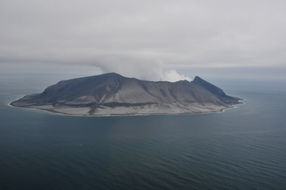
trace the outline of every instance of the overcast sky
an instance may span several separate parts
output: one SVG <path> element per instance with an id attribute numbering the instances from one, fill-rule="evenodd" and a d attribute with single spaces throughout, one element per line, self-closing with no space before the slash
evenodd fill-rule
<path id="1" fill-rule="evenodd" d="M 8 68 L 34 70 L 38 70 L 50 68 L 66 71 L 72 68 L 81 70 L 87 74 L 102 72 L 118 72 L 124 75 L 153 80 L 171 80 L 188 79 L 195 75 L 202 75 L 236 77 L 286 77 L 286 0 L 280 0 L 150 0 L 27 0 L 0 0 L 0 67 L 2 71 Z"/>

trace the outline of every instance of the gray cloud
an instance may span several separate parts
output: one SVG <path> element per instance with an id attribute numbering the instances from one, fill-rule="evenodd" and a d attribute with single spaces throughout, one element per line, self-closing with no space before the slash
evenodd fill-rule
<path id="1" fill-rule="evenodd" d="M 0 65 L 14 64 L 17 68 L 19 64 L 32 65 L 49 65 L 53 66 L 60 65 L 80 65 L 98 67 L 104 72 L 112 71 L 145 79 L 170 80 L 189 79 L 176 72 L 183 70 L 191 71 L 206 68 L 213 68 L 213 73 L 218 68 L 250 68 L 261 67 L 266 68 L 271 67 L 284 68 L 286 57 L 286 14 L 285 10 L 286 2 L 281 0 L 244 0 L 240 1 L 228 0 L 205 0 L 201 1 L 193 0 L 146 0 L 142 1 L 132 0 L 111 0 L 99 1 L 85 0 L 81 1 L 69 0 L 51 1 L 37 0 L 1 0 L 0 5 L 0 25 L 1 29 L 0 42 Z"/>

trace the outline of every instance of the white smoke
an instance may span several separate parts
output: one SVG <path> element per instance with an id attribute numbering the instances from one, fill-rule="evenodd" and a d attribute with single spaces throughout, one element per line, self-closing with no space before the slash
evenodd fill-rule
<path id="1" fill-rule="evenodd" d="M 192 78 L 191 78 L 179 73 L 175 70 L 167 70 L 169 71 L 165 71 L 163 80 L 164 80 L 168 81 L 173 82 L 177 81 L 182 80 L 192 81 Z"/>
<path id="2" fill-rule="evenodd" d="M 173 82 L 181 80 L 185 80 L 190 81 L 193 79 L 178 72 L 173 68 L 166 67 L 166 64 L 163 64 L 162 61 L 156 61 L 153 59 L 147 59 L 135 57 L 131 58 L 129 57 L 117 56 L 115 57 L 111 56 L 107 58 L 101 59 L 93 65 L 101 69 L 102 73 L 115 72 L 127 77 L 132 77 L 144 80 L 161 81 L 168 81 Z"/>

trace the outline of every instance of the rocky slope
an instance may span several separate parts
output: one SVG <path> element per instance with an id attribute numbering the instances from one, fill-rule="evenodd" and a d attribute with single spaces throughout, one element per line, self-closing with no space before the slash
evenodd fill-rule
<path id="1" fill-rule="evenodd" d="M 223 90 L 196 76 L 193 81 L 180 81 L 174 82 L 160 81 L 156 82 L 139 80 L 134 78 L 127 78 L 115 73 L 109 73 L 100 75 L 61 81 L 45 89 L 42 93 L 24 96 L 24 97 L 11 103 L 12 106 L 20 107 L 35 108 L 55 112 L 73 115 L 113 115 L 136 114 L 168 114 L 191 113 L 197 113 L 219 111 L 232 107 L 236 104 L 240 103 L 240 99 L 226 95 Z"/>

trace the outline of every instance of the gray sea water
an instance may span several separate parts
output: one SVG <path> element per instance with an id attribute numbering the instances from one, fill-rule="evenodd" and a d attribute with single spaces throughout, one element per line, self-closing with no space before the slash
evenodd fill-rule
<path id="1" fill-rule="evenodd" d="M 240 189 L 244 190 L 251 189 L 286 189 L 286 89 L 283 82 L 271 82 L 267 83 L 250 81 L 216 81 L 216 83 L 230 94 L 244 98 L 247 102 L 237 108 L 218 113 L 190 115 L 158 116 L 93 117 L 76 117 L 56 115 L 45 112 L 12 107 L 8 106 L 8 102 L 22 95 L 41 91 L 46 85 L 56 81 L 42 79 L 46 76 L 38 76 L 39 80 L 34 77 L 16 78 L 7 77 L 1 77 L 0 88 L 0 190 L 7 190 L 14 189 L 69 190 L 106 189 L 111 190 L 162 189 Z"/>

